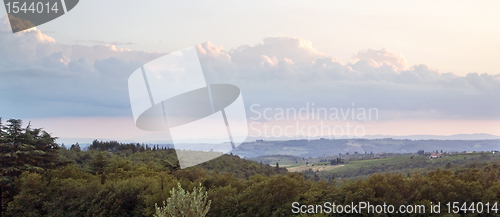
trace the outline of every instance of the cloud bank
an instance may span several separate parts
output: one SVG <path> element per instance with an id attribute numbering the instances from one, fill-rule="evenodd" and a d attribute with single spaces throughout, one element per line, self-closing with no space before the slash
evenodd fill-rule
<path id="1" fill-rule="evenodd" d="M 265 37 L 261 43 L 254 45 L 246 45 L 227 51 L 208 42 L 197 46 L 206 79 L 211 83 L 228 83 L 238 85 L 242 90 L 246 105 L 259 104 L 263 107 L 299 108 L 313 102 L 318 107 L 367 107 L 380 109 L 380 120 L 409 119 L 467 119 L 500 120 L 500 75 L 470 73 L 465 76 L 458 76 L 450 72 L 443 73 L 429 68 L 424 64 L 410 66 L 403 55 L 386 49 L 369 49 L 360 51 L 354 55 L 352 62 L 344 63 L 323 53 L 308 40 L 291 37 Z M 131 116 L 127 87 L 127 78 L 137 67 L 163 54 L 119 49 L 113 45 L 103 45 L 87 46 L 62 44 L 34 28 L 17 34 L 0 34 L 0 116 L 14 118 L 72 117 L 93 116 Z M 0 31 L 10 28 L 4 17 L 0 22 Z"/>
<path id="2" fill-rule="evenodd" d="M 130 114 L 129 110 L 127 90 L 127 79 L 130 73 L 143 64 L 161 55 L 157 53 L 149 53 L 117 48 L 113 45 L 96 45 L 91 47 L 78 45 L 67 45 L 59 43 L 35 28 L 16 33 L 9 33 L 10 29 L 8 21 L 5 17 L 0 20 L 0 50 L 0 113 L 2 117 L 15 118 L 57 117 L 78 116 L 126 116 Z"/>
<path id="3" fill-rule="evenodd" d="M 424 64 L 409 66 L 404 56 L 386 49 L 369 49 L 358 52 L 353 59 L 353 63 L 343 63 L 333 57 L 329 57 L 313 48 L 309 40 L 291 37 L 266 38 L 261 44 L 253 46 L 243 46 L 226 52 L 208 42 L 198 46 L 206 75 L 214 83 L 236 83 L 244 88 L 244 93 L 249 95 L 248 103 L 259 103 L 266 107 L 303 107 L 307 102 L 314 103 L 320 107 L 351 107 L 353 103 L 357 106 L 378 108 L 382 113 L 381 119 L 423 119 L 500 119 L 500 75 L 470 73 L 465 76 L 459 76 L 450 72 L 444 73 L 429 68 Z"/>

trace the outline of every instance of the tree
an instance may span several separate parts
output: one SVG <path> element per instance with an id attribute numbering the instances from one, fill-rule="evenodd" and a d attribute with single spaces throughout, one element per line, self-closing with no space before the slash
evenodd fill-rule
<path id="1" fill-rule="evenodd" d="M 17 119 L 11 119 L 7 121 L 7 125 L 4 126 L 0 118 L 0 187 L 2 190 L 2 210 L 4 210 L 8 201 L 12 200 L 17 191 L 14 183 L 15 177 L 20 176 L 24 171 L 43 172 L 44 170 L 57 167 L 58 153 L 59 146 L 54 142 L 56 138 L 51 136 L 40 129 L 31 129 L 30 124 L 25 128 L 22 127 L 22 121 Z"/>
<path id="2" fill-rule="evenodd" d="M 72 145 L 70 148 L 70 150 L 75 150 L 73 151 L 80 152 L 81 150 L 81 149 L 78 143 L 77 141 L 77 143 Z"/>
<path id="3" fill-rule="evenodd" d="M 192 217 L 204 217 L 208 213 L 211 204 L 211 200 L 207 201 L 207 193 L 199 182 L 199 188 L 195 187 L 191 193 L 186 191 L 182 188 L 180 183 L 178 183 L 178 189 L 173 188 L 170 192 L 171 196 L 166 200 L 168 201 L 163 201 L 163 206 L 159 207 L 155 203 L 156 213 L 153 215 L 156 217 L 165 217 L 169 216 L 176 217 L 183 217 L 187 216 Z"/>
<path id="4" fill-rule="evenodd" d="M 20 186 L 21 191 L 15 196 L 13 201 L 9 203 L 7 210 L 7 216 L 18 216 L 21 212 L 23 216 L 42 216 L 43 199 L 45 195 L 44 196 L 43 189 L 46 187 L 47 183 L 42 179 L 42 175 L 35 173 L 24 172 L 19 178 Z"/>
<path id="5" fill-rule="evenodd" d="M 55 168 L 57 164 L 59 146 L 55 143 L 56 137 L 52 137 L 46 132 L 39 129 L 31 129 L 29 124 L 26 128 L 21 127 L 23 121 L 16 119 L 9 119 L 7 126 L 0 125 L 0 165 L 3 165 L 0 169 L 0 176 L 12 177 L 19 176 L 24 171 L 34 171 L 41 172 L 46 169 Z"/>
<path id="6" fill-rule="evenodd" d="M 96 174 L 100 174 L 104 172 L 105 167 L 107 167 L 108 163 L 106 157 L 102 152 L 100 152 L 92 158 L 91 163 L 91 167 L 92 171 L 96 173 Z"/>

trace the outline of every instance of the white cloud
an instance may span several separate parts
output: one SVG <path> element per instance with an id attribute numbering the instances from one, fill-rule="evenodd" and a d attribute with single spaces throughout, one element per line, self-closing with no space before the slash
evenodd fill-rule
<path id="1" fill-rule="evenodd" d="M 384 113 L 386 119 L 402 118 L 500 119 L 500 98 L 496 96 L 500 89 L 500 75 L 470 73 L 466 76 L 458 76 L 452 73 L 441 73 L 422 64 L 409 66 L 404 56 L 386 49 L 369 49 L 361 51 L 353 58 L 353 63 L 343 63 L 316 50 L 309 41 L 290 37 L 276 37 L 274 38 L 265 38 L 263 43 L 252 46 L 241 46 L 234 50 L 226 51 L 208 43 L 199 46 L 216 51 L 218 58 L 214 55 L 209 58 L 203 58 L 202 65 L 210 65 L 204 69 L 212 83 L 234 83 L 241 87 L 249 104 L 258 103 L 270 106 L 288 107 L 301 106 L 310 101 L 325 106 L 349 106 L 353 103 L 361 104 L 368 107 L 375 107 L 388 112 Z"/>
<path id="2" fill-rule="evenodd" d="M 157 53 L 149 53 L 116 48 L 114 45 L 97 45 L 92 47 L 77 45 L 67 45 L 59 43 L 54 39 L 44 34 L 35 28 L 16 33 L 4 31 L 10 29 L 8 21 L 4 17 L 0 23 L 1 34 L 0 35 L 0 101 L 0 115 L 6 117 L 48 117 L 71 116 L 106 115 L 112 116 L 129 115 L 129 110 L 127 88 L 127 78 L 133 71 L 143 63 L 162 55 Z"/>
<path id="3" fill-rule="evenodd" d="M 11 68 L 16 70 L 27 69 L 37 69 L 44 68 L 50 70 L 60 67 L 58 62 L 62 63 L 66 66 L 72 62 L 76 62 L 87 61 L 87 63 L 92 63 L 96 61 L 113 57 L 122 59 L 128 61 L 136 61 L 147 62 L 159 56 L 159 53 L 149 53 L 137 51 L 133 51 L 126 49 L 119 49 L 114 45 L 96 45 L 91 47 L 78 45 L 67 45 L 56 42 L 55 39 L 44 34 L 39 30 L 32 28 L 21 32 L 15 33 L 10 33 L 10 26 L 7 17 L 3 17 L 0 21 L 0 30 L 4 33 L 0 35 L 0 66 L 3 70 Z M 65 70 L 71 71 L 71 68 Z"/>
<path id="4" fill-rule="evenodd" d="M 312 65 L 316 59 L 327 56 L 325 54 L 313 48 L 312 44 L 309 40 L 292 37 L 267 37 L 260 43 L 254 46 L 241 46 L 236 49 L 230 51 L 233 62 L 239 64 L 258 64 L 262 63 L 262 57 L 264 56 L 270 59 L 282 60 L 285 58 L 293 60 L 296 63 L 300 65 Z"/>
<path id="5" fill-rule="evenodd" d="M 258 103 L 265 107 L 302 107 L 309 101 L 324 107 L 349 107 L 354 103 L 358 106 L 379 108 L 385 116 L 381 119 L 419 118 L 488 119 L 500 119 L 500 99 L 497 95 L 500 91 L 500 75 L 470 73 L 466 76 L 458 76 L 451 73 L 441 73 L 424 65 L 409 66 L 403 55 L 384 49 L 368 49 L 357 53 L 352 62 L 344 63 L 317 50 L 309 40 L 291 37 L 267 37 L 260 43 L 253 46 L 241 46 L 236 49 L 227 51 L 208 42 L 197 46 L 203 70 L 209 83 L 233 83 L 241 88 L 247 107 L 254 103 Z M 89 46 L 61 44 L 36 29 L 13 34 L 0 34 L 0 100 L 1 104 L 0 115 L 11 117 L 103 116 L 118 116 L 131 115 L 126 81 L 131 72 L 142 64 L 162 55 L 158 53 L 150 53 L 120 49 L 113 45 L 103 45 Z M 3 18 L 0 29 L 6 29 L 8 24 Z"/>
<path id="6" fill-rule="evenodd" d="M 399 70 L 405 70 L 409 67 L 407 61 L 401 53 L 395 53 L 385 48 L 381 49 L 382 50 L 370 49 L 360 51 L 354 56 L 355 60 L 363 62 L 364 61 L 368 62 L 371 67 L 377 68 L 386 65 L 394 67 L 394 69 Z"/>

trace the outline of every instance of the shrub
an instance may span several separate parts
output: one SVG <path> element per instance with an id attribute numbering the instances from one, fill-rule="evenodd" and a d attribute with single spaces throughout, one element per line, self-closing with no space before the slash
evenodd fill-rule
<path id="1" fill-rule="evenodd" d="M 158 217 L 204 217 L 208 213 L 211 204 L 211 200 L 207 201 L 207 193 L 199 182 L 199 188 L 195 187 L 191 193 L 185 191 L 178 182 L 178 189 L 173 188 L 170 192 L 171 196 L 166 200 L 168 201 L 163 201 L 163 206 L 159 207 L 155 203 L 156 214 L 153 216 Z"/>

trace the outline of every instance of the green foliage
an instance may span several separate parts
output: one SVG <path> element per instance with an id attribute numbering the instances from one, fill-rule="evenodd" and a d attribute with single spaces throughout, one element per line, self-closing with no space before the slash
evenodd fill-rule
<path id="1" fill-rule="evenodd" d="M 102 152 L 98 152 L 92 159 L 90 165 L 93 172 L 97 174 L 100 174 L 104 172 L 105 167 L 107 167 L 108 163 L 106 157 Z"/>
<path id="2" fill-rule="evenodd" d="M 60 217 L 67 216 L 85 216 L 85 214 L 90 212 L 93 208 L 92 203 L 95 197 L 102 189 L 99 181 L 88 181 L 80 179 L 66 178 L 68 179 L 58 179 L 52 180 L 51 184 L 47 186 L 44 192 L 46 192 L 46 197 L 43 204 L 43 210 L 46 214 L 46 216 Z"/>
<path id="3" fill-rule="evenodd" d="M 20 193 L 15 196 L 13 201 L 9 203 L 7 211 L 7 215 L 15 216 L 18 214 L 23 213 L 23 216 L 40 216 L 43 214 L 45 214 L 42 209 L 45 195 L 44 190 L 46 188 L 47 182 L 43 180 L 41 174 L 34 173 L 24 172 L 20 177 L 18 184 L 20 189 L 22 189 Z"/>
<path id="4" fill-rule="evenodd" d="M 145 212 L 149 205 L 145 203 L 146 196 L 154 194 L 158 188 L 158 183 L 155 178 L 140 176 L 138 177 L 111 182 L 107 182 L 103 185 L 101 190 L 94 196 L 89 210 L 87 212 L 87 216 L 144 216 Z"/>
<path id="5" fill-rule="evenodd" d="M 421 173 L 433 171 L 437 169 L 442 169 L 454 171 L 465 168 L 474 167 L 479 167 L 485 164 L 500 164 L 500 157 L 494 155 L 490 152 L 478 152 L 476 153 L 461 153 L 445 154 L 445 157 L 431 160 L 425 156 L 414 156 L 406 154 L 388 154 L 378 159 L 368 159 L 356 160 L 352 159 L 348 161 L 341 159 L 343 166 L 327 171 L 316 172 L 315 170 L 303 172 L 307 179 L 313 179 L 314 175 L 318 175 L 321 180 L 329 180 L 332 176 L 339 178 L 348 178 L 352 180 L 364 178 L 376 173 L 394 173 L 407 174 L 414 171 L 417 171 Z"/>
<path id="6" fill-rule="evenodd" d="M 159 207 L 155 203 L 156 212 L 154 216 L 157 217 L 204 217 L 208 213 L 211 204 L 211 200 L 207 200 L 207 193 L 201 185 L 201 182 L 198 187 L 194 187 L 193 192 L 187 192 L 182 188 L 180 183 L 178 183 L 177 191 L 174 187 L 170 192 L 171 196 L 166 200 L 168 201 L 163 201 L 163 206 Z"/>
<path id="7" fill-rule="evenodd" d="M 145 145 L 143 144 L 141 145 L 137 143 L 133 143 L 123 144 L 116 141 L 102 141 L 94 140 L 92 144 L 90 145 L 88 149 L 91 150 L 108 151 L 113 152 L 130 151 L 133 153 L 137 152 L 141 152 L 151 150 L 155 151 L 158 150 L 162 150 L 167 149 L 164 147 L 159 147 L 158 145 L 154 145 L 152 149 L 149 145 Z"/>
<path id="8" fill-rule="evenodd" d="M 261 174 L 269 176 L 276 174 L 286 175 L 288 169 L 281 167 L 277 168 L 267 165 L 260 164 L 256 162 L 251 160 L 241 159 L 239 156 L 230 154 L 232 155 L 224 155 L 220 157 L 210 161 L 209 161 L 194 167 L 200 167 L 206 170 L 210 173 L 214 172 L 219 173 L 233 173 L 235 177 L 248 179 L 250 177 L 257 174 Z"/>
<path id="9" fill-rule="evenodd" d="M 7 202 L 12 200 L 18 189 L 14 185 L 14 180 L 26 171 L 42 173 L 48 169 L 52 169 L 62 164 L 58 159 L 58 152 L 59 146 L 54 142 L 56 138 L 51 136 L 46 132 L 40 129 L 31 129 L 29 123 L 27 127 L 23 128 L 21 120 L 12 119 L 8 120 L 6 126 L 3 125 L 0 118 L 0 186 L 2 190 L 2 210 L 5 210 Z M 31 215 L 29 211 L 27 215 Z"/>
<path id="10" fill-rule="evenodd" d="M 427 204 L 431 202 L 495 202 L 500 200 L 500 159 L 489 153 L 450 155 L 441 159 L 430 160 L 419 156 L 408 156 L 358 161 L 354 160 L 328 174 L 329 183 L 306 178 L 300 173 L 288 173 L 281 160 L 279 168 L 261 164 L 231 155 L 225 155 L 205 163 L 185 169 L 180 170 L 174 149 L 143 146 L 110 143 L 111 150 L 104 142 L 97 142 L 95 147 L 89 150 L 82 150 L 78 144 L 59 149 L 53 144 L 54 138 L 43 132 L 21 127 L 21 122 L 13 120 L 0 130 L 0 147 L 2 158 L 1 178 L 4 189 L 4 216 L 51 216 L 55 217 L 76 216 L 217 216 L 293 216 L 291 202 L 306 204 L 322 204 L 327 201 L 338 204 L 347 204 L 368 200 L 373 206 L 385 203 L 394 205 Z M 364 178 L 338 181 L 338 177 L 363 177 Z M 332 164 L 330 160 L 316 164 Z M 322 173 L 312 173 L 323 179 Z M 446 207 L 442 207 L 441 213 L 447 213 Z M 411 171 L 400 166 L 419 170 Z M 312 216 L 326 216 L 324 213 Z M 392 173 L 379 173 L 388 171 Z"/>
<path id="11" fill-rule="evenodd" d="M 21 120 L 11 119 L 6 122 L 8 122 L 7 126 L 0 126 L 0 163 L 2 166 L 0 169 L 0 175 L 2 176 L 13 177 L 18 176 L 25 171 L 39 172 L 43 172 L 43 170 L 56 167 L 57 163 L 59 146 L 55 142 L 56 137 L 51 137 L 48 133 L 39 129 L 31 129 L 29 125 L 23 129 Z"/>
<path id="12" fill-rule="evenodd" d="M 167 214 L 167 210 L 198 210 L 203 214 L 204 208 L 195 209 L 192 204 L 202 204 L 211 200 L 210 210 L 205 216 L 292 216 L 291 203 L 296 201 L 302 204 L 322 204 L 327 201 L 339 204 L 366 201 L 376 205 L 386 203 L 395 205 L 424 204 L 430 201 L 450 202 L 480 201 L 484 203 L 500 200 L 499 165 L 494 163 L 476 163 L 453 171 L 435 170 L 422 174 L 374 174 L 366 178 L 353 181 L 344 179 L 339 183 L 333 179 L 330 183 L 308 180 L 300 173 L 288 173 L 284 175 L 274 167 L 263 165 L 228 155 L 215 159 L 211 162 L 186 169 L 173 171 L 163 163 L 163 157 L 170 159 L 172 154 L 165 150 L 130 153 L 110 153 L 106 151 L 80 151 L 68 149 L 67 155 L 79 158 L 88 154 L 90 159 L 55 169 L 45 170 L 41 173 L 26 171 L 12 184 L 17 189 L 15 197 L 9 202 L 5 216 L 18 216 L 19 212 L 26 216 L 149 216 Z M 99 155 L 105 157 L 108 163 L 101 168 L 103 173 L 97 174 L 91 170 L 92 161 Z M 227 165 L 226 172 L 218 172 L 206 168 L 224 168 L 229 162 L 241 166 L 241 172 Z M 185 203 L 181 201 L 202 201 L 197 203 Z M 164 204 L 160 208 L 154 204 Z M 179 182 L 183 189 L 179 189 Z"/>

